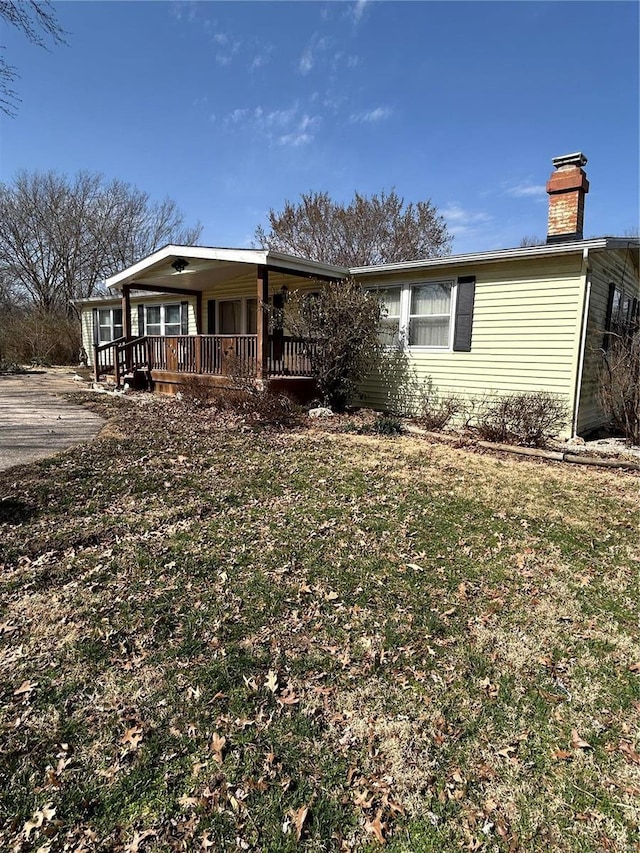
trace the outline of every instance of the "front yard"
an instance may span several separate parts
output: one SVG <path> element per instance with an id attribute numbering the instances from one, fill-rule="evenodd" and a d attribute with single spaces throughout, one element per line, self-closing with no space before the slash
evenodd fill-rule
<path id="1" fill-rule="evenodd" d="M 640 849 L 640 552 L 638 548 L 638 475 L 480 454 L 414 437 L 389 438 L 356 435 L 325 424 L 281 432 L 216 421 L 210 411 L 188 412 L 177 400 L 100 399 L 93 404 L 113 417 L 100 439 L 47 461 L 0 474 L 0 848 L 14 851 L 367 850 L 384 843 L 390 851 L 624 851 Z"/>

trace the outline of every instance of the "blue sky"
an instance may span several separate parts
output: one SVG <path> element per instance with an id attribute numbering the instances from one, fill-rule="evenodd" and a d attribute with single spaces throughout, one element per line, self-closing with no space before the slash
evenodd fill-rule
<path id="1" fill-rule="evenodd" d="M 407 201 L 430 199 L 445 217 L 454 236 L 453 252 L 479 251 L 517 245 L 523 236 L 546 236 L 547 198 L 543 187 L 552 170 L 551 157 L 580 150 L 590 159 L 586 169 L 592 187 L 586 201 L 585 236 L 622 234 L 637 227 L 639 202 L 639 6 L 637 2 L 185 2 L 56 2 L 59 21 L 68 32 L 68 46 L 38 49 L 9 27 L 0 33 L 8 61 L 18 67 L 21 102 L 16 118 L 1 117 L 0 179 L 9 182 L 18 170 L 96 171 L 131 182 L 156 198 L 175 198 L 190 223 L 201 220 L 203 245 L 247 246 L 269 210 L 310 190 L 327 190 L 335 199 L 348 201 L 356 190 L 368 194 L 394 187 Z"/>

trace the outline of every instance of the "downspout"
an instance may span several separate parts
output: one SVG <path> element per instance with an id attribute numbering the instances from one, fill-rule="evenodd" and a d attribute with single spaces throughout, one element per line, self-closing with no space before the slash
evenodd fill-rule
<path id="1" fill-rule="evenodd" d="M 574 395 L 574 410 L 572 424 L 572 437 L 576 437 L 577 432 L 580 398 L 582 387 L 582 382 L 587 333 L 588 317 L 591 289 L 591 275 L 588 265 L 588 248 L 584 248 L 581 275 L 585 276 L 585 286 L 581 321 L 580 342 L 578 359 L 575 392 Z"/>

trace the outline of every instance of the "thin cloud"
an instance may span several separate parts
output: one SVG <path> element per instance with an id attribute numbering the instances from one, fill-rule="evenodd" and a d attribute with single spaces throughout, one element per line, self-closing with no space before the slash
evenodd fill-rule
<path id="1" fill-rule="evenodd" d="M 328 39 L 320 37 L 315 33 L 303 51 L 298 62 L 298 70 L 302 75 L 306 75 L 315 67 L 318 62 L 318 55 L 327 49 L 329 45 Z"/>
<path id="2" fill-rule="evenodd" d="M 314 58 L 312 49 L 309 45 L 305 50 L 301 56 L 299 62 L 298 67 L 300 72 L 304 75 L 310 72 L 313 67 L 314 63 Z"/>
<path id="3" fill-rule="evenodd" d="M 360 22 L 364 14 L 367 4 L 367 0 L 357 0 L 349 9 L 348 13 L 350 17 L 356 25 Z"/>
<path id="4" fill-rule="evenodd" d="M 454 236 L 468 236 L 482 231 L 484 226 L 488 225 L 493 219 L 491 215 L 483 211 L 471 211 L 462 207 L 456 203 L 451 203 L 448 207 L 444 208 L 439 211 L 446 221 L 449 232 Z"/>
<path id="5" fill-rule="evenodd" d="M 298 147 L 312 142 L 315 137 L 315 131 L 320 125 L 322 120 L 319 115 L 310 115 L 305 112 L 301 112 L 297 104 L 289 108 L 274 110 L 268 110 L 259 105 L 253 108 L 236 108 L 224 117 L 223 125 L 228 131 L 243 130 L 249 130 L 259 134 L 270 143 L 285 146 Z"/>
<path id="6" fill-rule="evenodd" d="M 540 200 L 544 199 L 546 195 L 546 189 L 545 185 L 537 185 L 526 182 L 522 182 L 514 186 L 508 187 L 504 190 L 506 194 L 517 198 L 532 198 Z"/>
<path id="7" fill-rule="evenodd" d="M 350 116 L 350 121 L 354 123 L 372 123 L 384 120 L 390 117 L 392 113 L 391 109 L 387 107 L 376 107 L 378 108 L 363 112 L 355 113 Z"/>

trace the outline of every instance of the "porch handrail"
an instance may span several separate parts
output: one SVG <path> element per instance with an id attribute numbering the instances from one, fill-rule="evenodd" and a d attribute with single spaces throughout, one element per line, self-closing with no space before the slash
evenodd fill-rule
<path id="1" fill-rule="evenodd" d="M 143 335 L 132 339 L 122 339 L 116 344 L 115 351 L 115 377 L 116 383 L 119 387 L 121 378 L 127 373 L 141 369 L 148 364 L 148 359 L 147 336 Z"/>
<path id="2" fill-rule="evenodd" d="M 95 342 L 93 345 L 94 357 L 93 361 L 94 369 L 94 378 L 97 383 L 101 376 L 107 373 L 110 369 L 114 369 L 116 358 L 117 345 L 125 341 L 124 335 L 108 342 L 100 343 Z M 107 358 L 109 353 L 111 353 L 111 359 Z"/>

